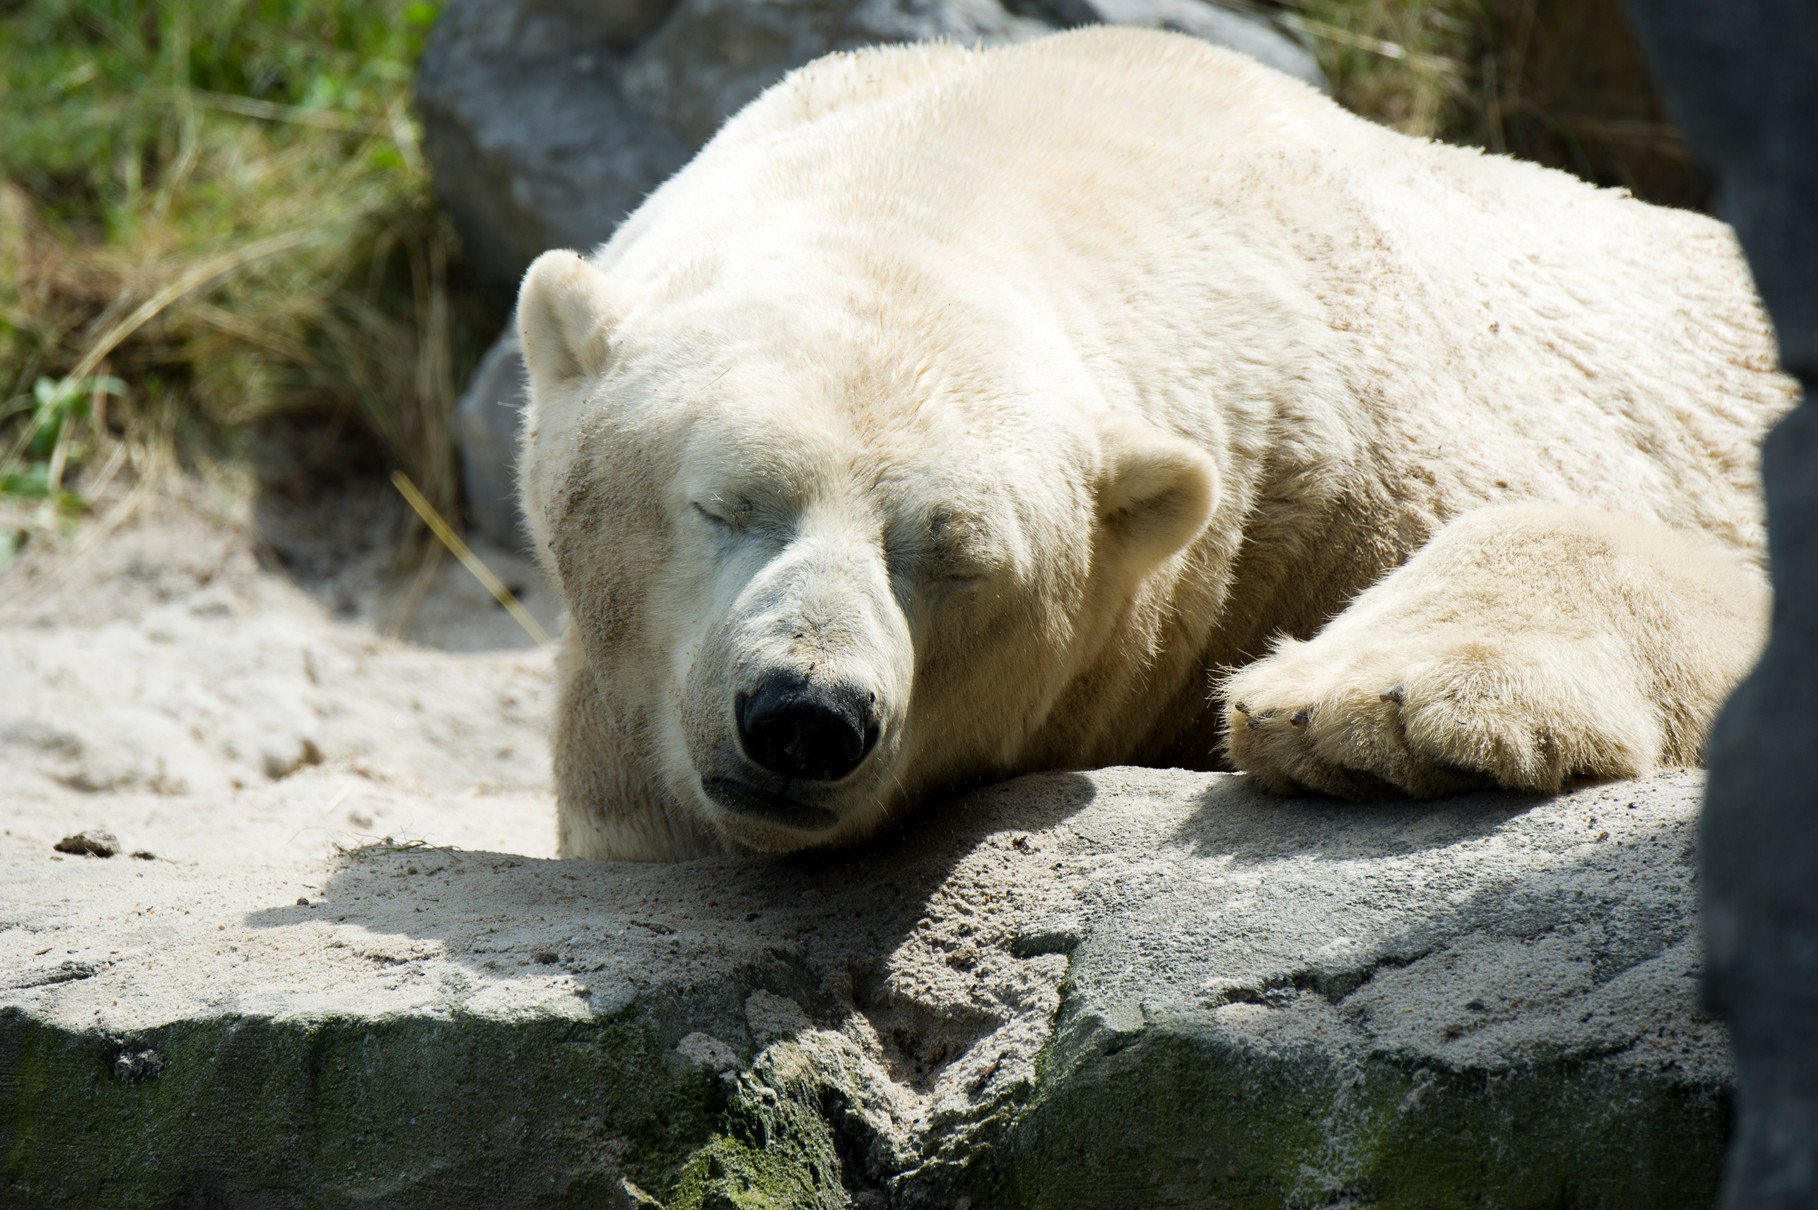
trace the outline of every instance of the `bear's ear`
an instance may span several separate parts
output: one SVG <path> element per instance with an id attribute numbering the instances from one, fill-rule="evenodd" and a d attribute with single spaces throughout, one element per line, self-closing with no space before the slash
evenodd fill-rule
<path id="1" fill-rule="evenodd" d="M 535 392 L 540 396 L 550 390 L 569 386 L 602 372 L 611 357 L 609 337 L 615 313 L 609 299 L 604 278 L 592 264 L 574 251 L 560 250 L 542 253 L 527 270 L 519 293 L 517 321 L 524 360 Z"/>
<path id="2" fill-rule="evenodd" d="M 1197 446 L 1181 438 L 1119 422 L 1106 427 L 1102 436 L 1103 467 L 1098 487 L 1098 509 L 1102 533 L 1100 549 L 1136 576 L 1144 574 L 1182 549 L 1204 530 L 1217 499 L 1218 475 L 1214 461 Z"/>

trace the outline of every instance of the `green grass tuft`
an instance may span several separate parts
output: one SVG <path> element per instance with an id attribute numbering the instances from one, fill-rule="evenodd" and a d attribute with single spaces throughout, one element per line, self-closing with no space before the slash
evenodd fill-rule
<path id="1" fill-rule="evenodd" d="M 46 0 L 0 9 L 0 531 L 10 549 L 79 512 L 119 442 L 132 447 L 135 472 L 160 464 L 154 453 L 231 459 L 245 452 L 247 433 L 271 418 L 305 413 L 353 422 L 446 513 L 457 504 L 450 422 L 457 377 L 499 319 L 449 285 L 459 246 L 435 203 L 409 107 L 410 77 L 435 4 L 351 0 Z"/>

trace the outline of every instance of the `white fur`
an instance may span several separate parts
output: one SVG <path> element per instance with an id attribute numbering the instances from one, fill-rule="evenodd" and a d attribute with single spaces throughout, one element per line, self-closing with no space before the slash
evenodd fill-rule
<path id="1" fill-rule="evenodd" d="M 1479 781 L 1551 789 L 1573 774 L 1615 775 L 1696 757 L 1704 722 L 1757 643 L 1763 597 L 1754 444 L 1792 396 L 1729 230 L 1709 218 L 1650 207 L 1538 167 L 1394 135 L 1246 58 L 1176 35 L 1096 28 L 993 51 L 927 46 L 835 55 L 796 72 L 741 113 L 587 262 L 551 252 L 526 275 L 519 316 L 533 388 L 521 483 L 533 535 L 571 608 L 564 696 L 555 744 L 564 854 L 658 859 L 722 847 L 780 849 L 857 837 L 944 784 L 1044 768 L 1135 762 L 1217 767 L 1223 755 L 1280 790 L 1436 793 Z M 839 823 L 806 832 L 716 808 L 700 782 L 739 763 L 730 702 L 756 668 L 780 663 L 872 688 L 880 722 L 876 751 L 847 780 L 813 791 Z M 1234 668 L 1228 703 L 1210 684 Z"/>

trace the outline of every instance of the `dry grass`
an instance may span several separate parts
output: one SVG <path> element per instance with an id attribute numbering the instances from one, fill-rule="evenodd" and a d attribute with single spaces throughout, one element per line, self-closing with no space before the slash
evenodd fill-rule
<path id="1" fill-rule="evenodd" d="M 342 861 L 355 862 L 376 858 L 421 852 L 428 853 L 450 853 L 458 851 L 454 846 L 432 846 L 424 839 L 396 839 L 391 836 L 375 839 L 370 839 L 350 845 L 334 842 L 331 846 L 334 856 Z"/>
<path id="2" fill-rule="evenodd" d="M 345 0 L 164 0 L 160 3 L 50 0 L 0 14 L 0 562 L 22 541 L 58 533 L 123 466 L 137 479 L 162 466 L 232 461 L 247 453 L 248 434 L 277 416 L 311 415 L 366 438 L 389 464 L 405 470 L 442 512 L 456 511 L 458 484 L 450 423 L 458 376 L 493 318 L 450 289 L 457 242 L 434 202 L 408 107 L 409 74 L 433 5 Z"/>
<path id="3" fill-rule="evenodd" d="M 1703 209 L 1709 203 L 1709 187 L 1657 100 L 1619 0 L 1280 0 L 1299 16 L 1338 99 L 1348 107 L 1408 133 L 1504 152 L 1567 170 L 1600 185 L 1625 187 L 1648 201 Z"/>

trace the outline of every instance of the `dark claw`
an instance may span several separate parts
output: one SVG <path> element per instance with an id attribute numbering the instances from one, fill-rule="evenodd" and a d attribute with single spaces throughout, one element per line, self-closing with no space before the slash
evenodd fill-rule
<path id="1" fill-rule="evenodd" d="M 1297 711 L 1291 716 L 1290 721 L 1294 726 L 1305 726 L 1311 718 L 1311 707 L 1303 707 Z"/>
<path id="2" fill-rule="evenodd" d="M 1248 717 L 1250 712 L 1246 704 L 1242 702 L 1234 702 L 1231 707 L 1238 713 Z"/>
<path id="3" fill-rule="evenodd" d="M 1261 730 L 1264 723 L 1274 718 L 1274 711 L 1264 711 L 1247 717 L 1247 725 L 1254 730 Z"/>
<path id="4" fill-rule="evenodd" d="M 1380 700 L 1402 703 L 1405 698 L 1405 688 L 1400 682 L 1383 691 L 1380 695 Z"/>

